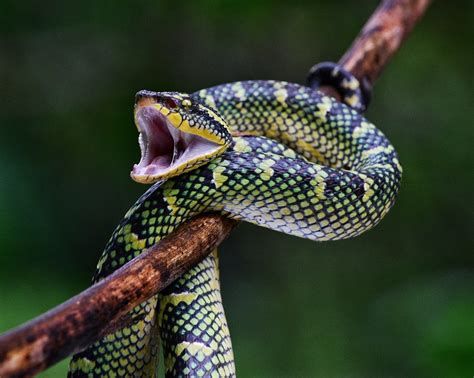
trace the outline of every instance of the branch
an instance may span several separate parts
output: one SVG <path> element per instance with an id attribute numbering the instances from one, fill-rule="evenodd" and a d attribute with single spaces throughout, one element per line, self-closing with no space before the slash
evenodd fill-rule
<path id="1" fill-rule="evenodd" d="M 108 277 L 55 308 L 25 324 L 0 336 L 0 377 L 28 376 L 38 373 L 64 358 L 83 349 L 95 341 L 125 325 L 128 321 L 127 313 L 140 303 L 159 292 L 195 264 L 201 260 L 227 237 L 238 222 L 213 214 L 199 216 L 184 224 L 162 241 L 139 256 Z M 364 84 L 371 87 L 383 69 L 416 23 L 422 16 L 430 1 L 426 0 L 385 0 L 378 7 L 339 63 L 358 78 Z M 327 93 L 331 93 L 329 88 L 322 88 Z"/>
<path id="2" fill-rule="evenodd" d="M 384 0 L 378 7 L 369 19 L 349 49 L 339 61 L 341 65 L 359 79 L 359 81 L 371 87 L 374 83 L 390 60 L 400 47 L 415 25 L 421 18 L 432 0 Z"/>
<path id="3" fill-rule="evenodd" d="M 214 215 L 204 215 L 192 219 L 160 242 L 103 280 L 55 308 L 20 327 L 0 336 L 0 377 L 32 375 L 41 371 L 71 354 L 80 350 L 109 333 L 124 325 L 127 320 L 127 313 L 140 303 L 154 295 L 184 273 L 192 266 L 204 258 L 210 250 L 217 247 L 231 231 L 237 222 Z"/>

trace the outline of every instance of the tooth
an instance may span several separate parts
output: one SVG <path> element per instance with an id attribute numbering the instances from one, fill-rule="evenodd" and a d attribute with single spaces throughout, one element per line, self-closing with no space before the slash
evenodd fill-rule
<path id="1" fill-rule="evenodd" d="M 138 140 L 140 148 L 142 152 L 142 154 L 145 148 L 143 139 L 143 135 L 144 134 L 140 133 L 139 134 Z"/>
<path id="2" fill-rule="evenodd" d="M 173 142 L 173 155 L 170 164 L 171 165 L 177 160 L 179 152 L 178 148 L 178 144 L 180 137 L 181 132 L 174 127 L 175 126 L 170 125 L 168 121 L 167 122 L 167 126 L 171 136 L 172 136 Z"/>
<path id="3" fill-rule="evenodd" d="M 173 154 L 172 159 L 170 165 L 171 165 L 179 158 L 178 154 L 179 154 L 178 144 L 179 140 L 179 134 L 175 139 L 175 137 L 172 133 L 173 141 Z"/>
<path id="4" fill-rule="evenodd" d="M 178 156 L 178 152 L 175 144 L 173 151 L 173 155 L 171 160 L 170 165 L 173 165 L 176 160 L 177 156 Z"/>

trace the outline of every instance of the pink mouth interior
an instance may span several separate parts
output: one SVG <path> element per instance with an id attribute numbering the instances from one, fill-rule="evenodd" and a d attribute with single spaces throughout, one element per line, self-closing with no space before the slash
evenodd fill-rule
<path id="1" fill-rule="evenodd" d="M 154 107 L 148 106 L 139 110 L 136 116 L 138 125 L 140 130 L 139 142 L 141 150 L 141 161 L 133 166 L 132 176 L 160 176 L 181 165 L 200 156 L 209 154 L 215 151 L 220 147 L 218 144 L 193 134 L 183 132 L 177 129 Z"/>

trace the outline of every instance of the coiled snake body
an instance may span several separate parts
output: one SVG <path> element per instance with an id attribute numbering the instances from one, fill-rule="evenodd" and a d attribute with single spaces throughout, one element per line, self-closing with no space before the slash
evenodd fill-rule
<path id="1" fill-rule="evenodd" d="M 395 150 L 385 136 L 378 129 L 350 107 L 307 87 L 279 81 L 249 81 L 221 85 L 189 95 L 172 92 L 138 92 L 134 118 L 140 133 L 142 159 L 132 172 L 132 177 L 139 182 L 156 183 L 130 209 L 111 237 L 99 262 L 94 281 L 100 280 L 167 235 L 183 222 L 198 213 L 213 211 L 289 234 L 315 240 L 336 240 L 355 236 L 377 224 L 392 206 L 401 181 L 401 170 Z M 72 358 L 69 376 L 154 376 L 156 372 L 159 339 L 162 343 L 167 376 L 234 376 L 235 371 L 230 337 L 222 305 L 218 278 L 217 255 L 215 251 L 157 296 L 134 309 L 130 325 L 106 337 Z"/>

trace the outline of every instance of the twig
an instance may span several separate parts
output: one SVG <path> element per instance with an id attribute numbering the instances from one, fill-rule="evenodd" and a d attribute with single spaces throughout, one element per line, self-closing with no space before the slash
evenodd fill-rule
<path id="1" fill-rule="evenodd" d="M 127 313 L 137 305 L 157 293 L 195 264 L 201 260 L 227 237 L 238 222 L 214 214 L 198 216 L 180 227 L 176 231 L 105 279 L 72 298 L 59 306 L 23 325 L 0 336 L 0 377 L 30 376 L 43 370 L 62 359 L 86 347 L 103 336 L 123 326 L 127 321 Z M 380 4 L 350 48 L 339 62 L 345 69 L 351 72 L 367 86 L 371 86 L 410 31 L 423 14 L 429 4 L 430 0 L 386 0 Z"/>

